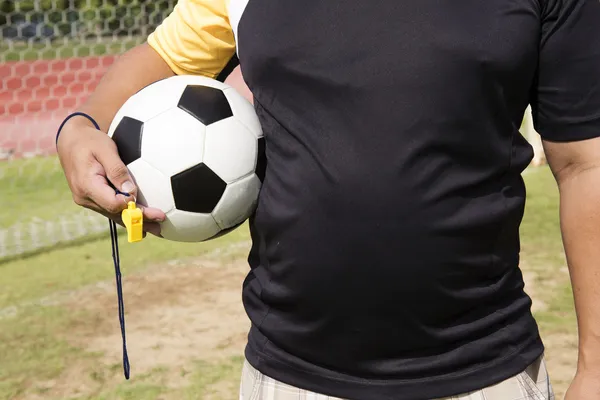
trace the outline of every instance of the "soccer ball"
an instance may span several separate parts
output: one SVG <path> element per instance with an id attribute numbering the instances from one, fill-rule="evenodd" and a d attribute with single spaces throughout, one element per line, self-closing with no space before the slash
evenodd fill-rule
<path id="1" fill-rule="evenodd" d="M 264 139 L 258 118 L 251 103 L 227 84 L 205 77 L 180 75 L 164 79 L 147 86 L 128 99 L 116 114 L 107 133 L 116 143 L 120 157 L 127 166 L 138 188 L 137 204 L 161 209 L 166 215 L 166 219 L 161 225 L 161 234 L 165 239 L 183 242 L 199 242 L 221 236 L 242 224 L 254 211 L 265 171 Z"/>

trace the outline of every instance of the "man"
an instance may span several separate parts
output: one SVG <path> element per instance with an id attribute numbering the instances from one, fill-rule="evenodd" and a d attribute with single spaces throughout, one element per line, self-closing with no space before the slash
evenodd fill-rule
<path id="1" fill-rule="evenodd" d="M 600 212 L 600 4 L 597 0 L 377 1 L 306 0 L 299 2 L 244 0 L 180 0 L 175 10 L 144 44 L 121 56 L 80 111 L 90 114 L 105 132 L 118 107 L 142 86 L 174 74 L 198 74 L 220 78 L 234 63 L 236 53 L 266 137 L 267 171 L 256 212 L 250 221 L 253 246 L 249 256 L 250 271 L 243 286 L 243 302 L 251 322 L 240 395 L 242 399 L 311 399 L 410 400 L 445 398 L 504 400 L 553 398 L 543 361 L 543 347 L 519 270 L 519 226 L 524 211 L 525 189 L 520 175 L 532 158 L 532 148 L 517 131 L 528 103 L 560 189 L 562 230 L 574 289 L 580 336 L 578 370 L 567 395 L 568 400 L 600 399 Z M 82 116 L 67 122 L 58 142 L 59 155 L 76 202 L 116 220 L 125 203 L 106 182 L 106 178 L 122 191 L 136 192 L 111 140 Z M 148 221 L 162 221 L 164 213 L 148 207 L 144 213 Z M 158 225 L 148 222 L 147 231 L 158 234 Z"/>

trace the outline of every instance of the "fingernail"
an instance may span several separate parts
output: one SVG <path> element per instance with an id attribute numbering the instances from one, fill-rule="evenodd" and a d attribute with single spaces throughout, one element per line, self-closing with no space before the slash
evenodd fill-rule
<path id="1" fill-rule="evenodd" d="M 131 193 L 135 188 L 134 184 L 130 181 L 127 181 L 122 184 L 121 191 L 125 192 L 126 193 Z"/>
<path id="2" fill-rule="evenodd" d="M 166 216 L 158 216 L 160 217 L 156 217 L 152 219 L 153 221 L 158 222 L 164 222 L 166 218 Z"/>

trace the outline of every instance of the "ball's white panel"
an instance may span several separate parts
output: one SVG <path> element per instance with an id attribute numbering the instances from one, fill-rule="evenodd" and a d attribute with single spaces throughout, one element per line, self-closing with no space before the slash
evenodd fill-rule
<path id="1" fill-rule="evenodd" d="M 213 211 L 213 217 L 221 229 L 226 229 L 241 223 L 247 219 L 255 209 L 261 185 L 259 178 L 253 172 L 252 174 L 228 185 L 220 201 Z"/>
<path id="2" fill-rule="evenodd" d="M 210 238 L 217 234 L 220 230 L 212 215 L 206 214 L 194 213 L 173 209 L 167 215 L 167 219 L 161 223 L 161 234 L 165 239 L 182 242 L 199 242 Z"/>
<path id="3" fill-rule="evenodd" d="M 166 213 L 174 208 L 174 203 L 170 181 L 170 179 L 154 168 L 142 159 L 138 159 L 127 166 L 138 188 L 138 193 L 137 202 L 142 205 L 159 209 Z"/>
<path id="4" fill-rule="evenodd" d="M 257 139 L 239 122 L 234 118 L 228 118 L 207 127 L 206 134 L 204 157 L 203 161 L 208 167 L 226 182 L 229 183 L 247 175 L 254 170 L 256 164 L 258 148 Z"/>
<path id="5" fill-rule="evenodd" d="M 111 137 L 119 121 L 126 116 L 145 122 L 168 110 L 176 107 L 187 84 L 185 79 L 172 79 L 178 77 L 172 77 L 158 81 L 147 86 L 142 89 L 129 98 L 121 107 L 113 119 L 108 132 Z"/>
<path id="6" fill-rule="evenodd" d="M 206 127 L 192 116 L 178 108 L 174 108 L 144 123 L 141 150 L 142 158 L 167 176 L 173 175 L 202 162 L 204 148 Z"/>
<path id="7" fill-rule="evenodd" d="M 263 136 L 261 125 L 253 105 L 233 88 L 230 88 L 223 91 L 228 100 L 235 118 L 241 122 L 257 139 Z"/>

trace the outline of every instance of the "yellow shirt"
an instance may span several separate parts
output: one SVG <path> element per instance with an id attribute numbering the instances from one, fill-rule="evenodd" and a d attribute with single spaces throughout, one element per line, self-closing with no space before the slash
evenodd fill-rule
<path id="1" fill-rule="evenodd" d="M 240 14 L 231 9 L 231 5 L 237 8 L 241 5 L 245 6 L 248 1 L 240 0 L 179 0 L 173 11 L 148 38 L 149 45 L 155 49 L 176 74 L 201 75 L 214 78 L 223 70 L 236 51 L 236 44 L 233 25 L 229 17 L 230 10 L 234 14 Z"/>

